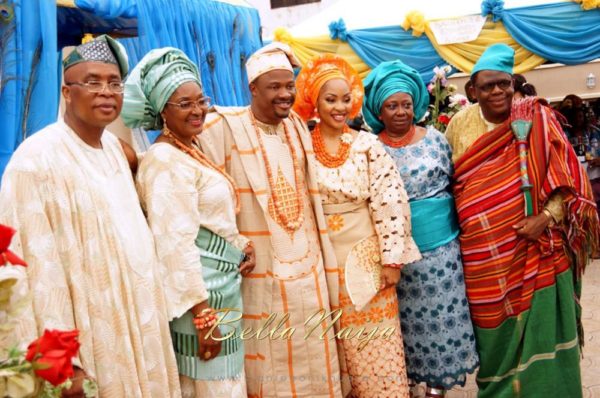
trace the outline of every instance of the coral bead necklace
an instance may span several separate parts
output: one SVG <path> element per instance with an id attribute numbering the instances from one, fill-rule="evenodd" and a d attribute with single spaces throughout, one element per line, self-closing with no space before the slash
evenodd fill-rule
<path id="1" fill-rule="evenodd" d="M 297 154 L 289 132 L 285 122 L 283 122 L 284 133 L 289 147 L 293 165 L 295 186 L 295 193 L 293 201 L 288 198 L 281 198 L 279 190 L 276 184 L 260 131 L 253 113 L 250 110 L 250 118 L 257 137 L 261 153 L 266 170 L 270 190 L 270 194 L 276 220 L 288 233 L 292 233 L 302 226 L 304 219 L 304 201 L 302 191 L 303 182 Z M 289 214 L 295 214 L 295 218 L 290 219 Z M 296 208 L 291 212 L 290 208 Z"/>
<path id="2" fill-rule="evenodd" d="M 330 168 L 336 168 L 344 164 L 348 158 L 352 143 L 352 136 L 348 126 L 344 125 L 340 139 L 340 143 L 336 154 L 332 155 L 327 152 L 324 140 L 320 128 L 320 123 L 315 126 L 315 127 L 311 135 L 316 158 L 323 166 Z"/>
<path id="3" fill-rule="evenodd" d="M 384 144 L 390 147 L 397 148 L 406 146 L 411 143 L 414 138 L 416 134 L 416 128 L 413 124 L 408 131 L 401 138 L 397 139 L 390 137 L 386 130 L 383 130 L 379 135 L 379 140 Z"/>

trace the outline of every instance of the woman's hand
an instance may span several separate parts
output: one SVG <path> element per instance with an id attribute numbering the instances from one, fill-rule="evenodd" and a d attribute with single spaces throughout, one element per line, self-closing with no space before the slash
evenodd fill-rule
<path id="1" fill-rule="evenodd" d="M 387 288 L 396 286 L 400 279 L 401 273 L 401 268 L 388 266 L 383 265 L 381 273 L 381 283 L 380 290 L 383 290 Z"/>
<path id="2" fill-rule="evenodd" d="M 208 361 L 215 358 L 219 353 L 221 349 L 221 341 L 214 338 L 220 338 L 222 337 L 218 327 L 215 327 L 211 334 L 211 328 L 209 327 L 202 330 L 197 330 L 197 335 L 199 342 L 198 356 L 203 360 Z"/>
<path id="3" fill-rule="evenodd" d="M 207 311 L 212 312 L 209 306 L 208 299 L 202 302 L 195 305 L 191 310 L 195 317 L 193 321 L 196 327 L 196 331 L 199 342 L 198 355 L 201 360 L 209 360 L 215 358 L 221 350 L 221 341 L 215 340 L 215 338 L 220 338 L 221 334 L 217 326 L 210 334 L 214 320 L 207 324 L 202 316 L 203 312 Z M 199 325 L 201 325 L 202 329 L 198 329 Z"/>
<path id="4" fill-rule="evenodd" d="M 253 245 L 252 246 L 251 242 L 244 248 L 243 252 L 245 255 L 244 260 L 240 264 L 239 269 L 240 267 L 240 274 L 245 277 L 250 274 L 256 265 L 255 252 Z"/>
<path id="5" fill-rule="evenodd" d="M 84 398 L 85 396 L 83 388 L 83 383 L 87 376 L 84 370 L 78 367 L 74 367 L 74 376 L 71 378 L 72 384 L 71 388 L 63 390 L 61 394 L 61 398 Z"/>

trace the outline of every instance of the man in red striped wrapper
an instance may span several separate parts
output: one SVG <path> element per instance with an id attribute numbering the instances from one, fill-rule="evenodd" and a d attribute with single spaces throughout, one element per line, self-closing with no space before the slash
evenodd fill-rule
<path id="1" fill-rule="evenodd" d="M 477 378 L 480 397 L 582 397 L 582 391 L 579 361 L 581 337 L 579 297 L 581 289 L 581 275 L 591 252 L 597 249 L 599 233 L 598 219 L 589 181 L 552 111 L 543 99 L 533 98 L 513 103 L 513 80 L 514 50 L 501 43 L 487 48 L 471 72 L 472 92 L 479 102 L 457 114 L 450 123 L 446 133 L 454 154 L 455 166 L 455 196 L 461 230 L 460 238 L 466 285 L 481 363 Z M 526 142 L 526 161 L 521 163 L 518 143 L 511 129 L 511 122 L 517 113 L 525 116 L 532 126 Z M 526 201 L 522 188 L 522 175 L 525 171 L 529 176 L 532 215 L 526 215 Z"/>

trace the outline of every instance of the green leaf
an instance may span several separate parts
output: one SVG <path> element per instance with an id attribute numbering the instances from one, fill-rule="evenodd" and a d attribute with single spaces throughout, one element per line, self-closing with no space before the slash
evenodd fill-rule
<path id="1" fill-rule="evenodd" d="M 66 388 L 70 388 L 69 384 L 68 386 L 68 381 L 58 386 L 54 386 L 48 382 L 46 381 L 45 380 L 40 397 L 43 398 L 60 398 L 62 394 L 62 390 Z"/>
<path id="2" fill-rule="evenodd" d="M 92 380 L 88 379 L 85 379 L 83 383 L 83 390 L 86 397 L 87 398 L 93 398 L 97 396 L 98 394 L 98 386 L 96 382 Z"/>
<path id="3" fill-rule="evenodd" d="M 9 358 L 13 359 L 17 358 L 21 358 L 25 353 L 26 352 L 21 350 L 17 347 L 11 347 L 8 351 Z"/>

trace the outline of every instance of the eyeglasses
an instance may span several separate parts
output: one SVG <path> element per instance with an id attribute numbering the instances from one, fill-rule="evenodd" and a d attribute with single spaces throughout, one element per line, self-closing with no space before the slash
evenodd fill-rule
<path id="1" fill-rule="evenodd" d="M 501 90 L 506 90 L 510 87 L 512 86 L 513 81 L 509 79 L 502 79 L 504 80 L 500 80 L 492 82 L 491 82 L 481 85 L 477 85 L 476 87 L 480 90 L 486 92 L 492 92 L 497 85 Z"/>
<path id="2" fill-rule="evenodd" d="M 65 85 L 69 86 L 73 85 L 82 86 L 86 88 L 90 93 L 100 93 L 104 91 L 108 86 L 108 91 L 117 94 L 122 94 L 124 90 L 124 84 L 121 82 L 112 81 L 114 82 L 89 81 L 84 83 L 74 82 L 65 82 Z"/>
<path id="3" fill-rule="evenodd" d="M 168 104 L 179 107 L 180 110 L 185 111 L 191 110 L 192 108 L 196 106 L 201 109 L 210 107 L 210 98 L 205 96 L 195 101 L 184 101 L 176 103 L 174 102 L 165 102 Z"/>

